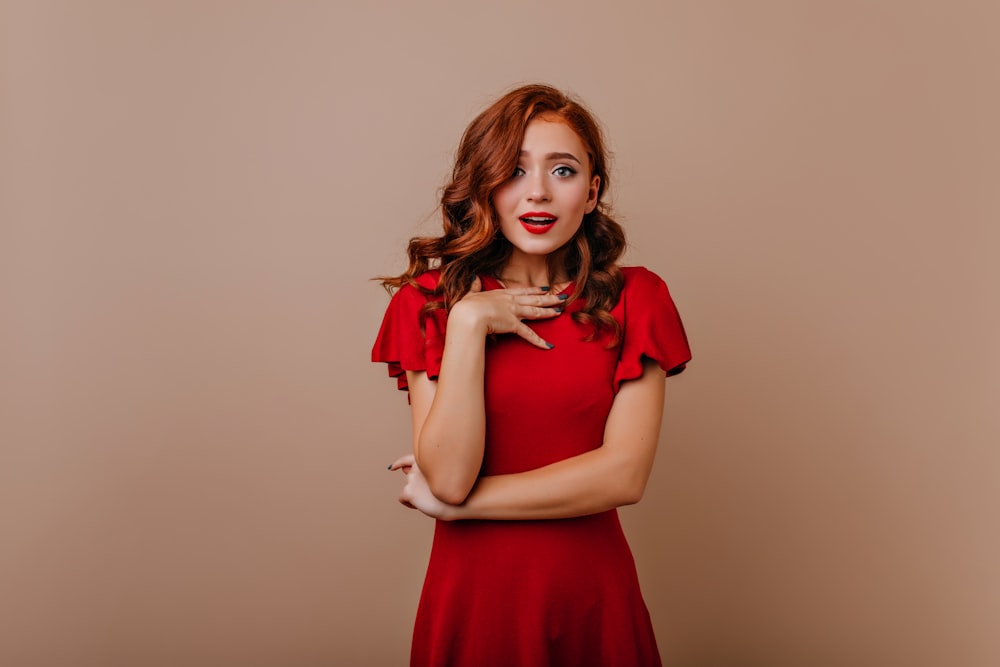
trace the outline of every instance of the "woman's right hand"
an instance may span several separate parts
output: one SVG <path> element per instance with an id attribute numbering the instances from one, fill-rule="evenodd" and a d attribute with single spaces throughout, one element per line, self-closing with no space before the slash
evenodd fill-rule
<path id="1" fill-rule="evenodd" d="M 511 288 L 483 291 L 481 281 L 477 276 L 468 293 L 452 307 L 448 320 L 449 330 L 454 324 L 470 326 L 484 334 L 496 334 L 513 333 L 542 349 L 552 349 L 552 345 L 541 338 L 524 320 L 550 319 L 559 315 L 567 295 L 554 295 L 539 287 L 521 288 Z"/>
<path id="2" fill-rule="evenodd" d="M 399 495 L 399 502 L 405 506 L 418 510 L 432 518 L 447 518 L 448 510 L 455 510 L 454 506 L 450 506 L 437 498 L 433 495 L 425 478 L 416 463 L 414 455 L 408 454 L 399 458 L 388 467 L 390 471 L 401 470 L 406 478 L 406 482 Z"/>

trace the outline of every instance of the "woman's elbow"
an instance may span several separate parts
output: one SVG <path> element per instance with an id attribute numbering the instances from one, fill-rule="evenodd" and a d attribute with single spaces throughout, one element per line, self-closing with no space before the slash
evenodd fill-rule
<path id="1" fill-rule="evenodd" d="M 650 472 L 647 466 L 637 464 L 633 461 L 624 461 L 618 477 L 619 483 L 616 490 L 620 506 L 632 505 L 641 501 L 644 495 Z"/>
<path id="2" fill-rule="evenodd" d="M 632 505 L 641 501 L 645 491 L 645 481 L 631 481 L 625 484 L 620 491 L 620 506 Z"/>
<path id="3" fill-rule="evenodd" d="M 461 505 L 469 495 L 475 482 L 475 478 L 470 480 L 461 475 L 455 474 L 430 474 L 426 471 L 424 472 L 428 487 L 433 495 L 441 501 L 450 505 Z"/>
<path id="4" fill-rule="evenodd" d="M 478 460 L 474 457 L 442 456 L 434 447 L 422 442 L 417 446 L 415 459 L 425 478 L 429 489 L 436 498 L 450 505 L 461 505 L 471 492 L 478 478 L 482 460 L 480 454 Z"/>
<path id="5" fill-rule="evenodd" d="M 457 506 L 463 504 L 471 491 L 471 487 L 465 488 L 465 487 L 452 484 L 453 485 L 429 485 L 433 495 L 446 504 Z"/>

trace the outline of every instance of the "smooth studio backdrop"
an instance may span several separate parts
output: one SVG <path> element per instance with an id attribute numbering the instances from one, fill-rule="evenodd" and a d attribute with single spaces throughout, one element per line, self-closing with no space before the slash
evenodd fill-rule
<path id="1" fill-rule="evenodd" d="M 579 94 L 604 122 L 615 157 L 611 195 L 631 243 L 627 259 L 664 275 L 685 319 L 696 358 L 686 373 L 670 381 L 661 447 L 645 500 L 622 513 L 667 666 L 984 666 L 1000 662 L 995 629 L 1000 610 L 996 509 L 1000 496 L 1000 316 L 997 299 L 1000 142 L 999 9 L 980 2 L 689 1 L 645 2 L 26 2 L 0 5 L 0 664 L 35 666 L 390 666 L 404 664 L 433 522 L 395 503 L 401 477 L 384 470 L 409 442 L 406 400 L 367 357 L 387 298 L 371 277 L 401 271 L 406 239 L 437 228 L 435 202 L 462 129 L 484 105 L 515 84 L 542 80 Z"/>

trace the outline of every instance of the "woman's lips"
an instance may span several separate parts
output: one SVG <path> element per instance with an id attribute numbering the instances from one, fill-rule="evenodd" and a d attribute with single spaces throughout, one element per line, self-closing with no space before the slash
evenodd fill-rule
<path id="1" fill-rule="evenodd" d="M 518 217 L 523 227 L 529 232 L 535 234 L 543 234 L 550 230 L 557 221 L 557 217 L 547 212 L 530 212 Z"/>

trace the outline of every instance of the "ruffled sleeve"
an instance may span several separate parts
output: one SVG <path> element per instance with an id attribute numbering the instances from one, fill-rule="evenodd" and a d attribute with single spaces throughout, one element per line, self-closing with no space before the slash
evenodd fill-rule
<path id="1" fill-rule="evenodd" d="M 619 303 L 616 309 L 622 328 L 622 339 L 619 359 L 614 378 L 614 391 L 618 391 L 622 382 L 641 377 L 643 356 L 655 360 L 668 376 L 682 372 L 692 357 L 682 322 L 664 281 L 656 274 L 642 267 L 624 267 L 623 272 L 625 281 Z"/>
<path id="2" fill-rule="evenodd" d="M 423 321 L 424 332 L 421 328 L 421 308 L 435 297 L 423 293 L 411 285 L 404 285 L 393 296 L 388 306 L 372 350 L 372 361 L 388 363 L 388 376 L 396 378 L 398 389 L 408 390 L 406 371 L 426 371 L 431 380 L 438 377 L 443 353 L 445 328 L 447 317 L 445 309 L 433 310 Z M 417 284 L 427 289 L 434 289 L 438 280 L 438 272 L 432 271 L 417 277 Z"/>

